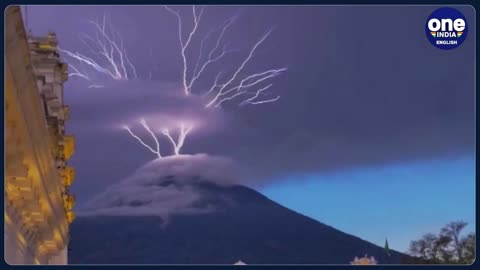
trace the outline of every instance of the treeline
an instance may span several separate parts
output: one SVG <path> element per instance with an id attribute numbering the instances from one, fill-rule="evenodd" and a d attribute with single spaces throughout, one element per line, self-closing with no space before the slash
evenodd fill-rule
<path id="1" fill-rule="evenodd" d="M 424 235 L 418 240 L 412 241 L 410 245 L 409 252 L 415 259 L 414 263 L 441 264 L 470 264 L 474 262 L 475 258 L 475 232 L 465 233 L 463 232 L 468 223 L 461 221 L 457 221 L 455 222 L 451 222 L 445 225 L 438 234 L 428 233 Z"/>

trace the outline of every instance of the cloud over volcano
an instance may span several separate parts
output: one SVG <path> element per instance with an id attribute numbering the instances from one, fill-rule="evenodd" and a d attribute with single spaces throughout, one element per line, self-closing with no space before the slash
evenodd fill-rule
<path id="1" fill-rule="evenodd" d="M 236 162 L 223 157 L 215 157 L 202 154 L 186 155 L 172 156 L 154 160 L 148 163 L 139 169 L 129 177 L 109 187 L 89 201 L 81 208 L 80 215 L 149 215 L 160 216 L 165 220 L 172 214 L 198 214 L 216 210 L 214 205 L 205 204 L 200 208 L 198 204 L 206 195 L 195 185 L 202 184 L 212 184 L 222 186 L 228 186 L 237 183 L 241 177 Z"/>

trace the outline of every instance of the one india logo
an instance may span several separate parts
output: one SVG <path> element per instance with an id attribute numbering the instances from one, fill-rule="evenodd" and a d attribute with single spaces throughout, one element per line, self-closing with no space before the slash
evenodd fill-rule
<path id="1" fill-rule="evenodd" d="M 431 44 L 438 48 L 447 50 L 455 48 L 462 44 L 466 38 L 468 31 L 468 27 L 467 22 L 463 14 L 454 8 L 446 7 L 435 10 L 428 18 L 425 27 L 427 37 Z"/>
<path id="2" fill-rule="evenodd" d="M 459 31 L 456 32 L 456 37 L 458 37 L 458 38 L 462 36 L 463 34 L 463 32 Z M 437 36 L 437 32 L 430 32 L 430 33 L 435 39 Z"/>

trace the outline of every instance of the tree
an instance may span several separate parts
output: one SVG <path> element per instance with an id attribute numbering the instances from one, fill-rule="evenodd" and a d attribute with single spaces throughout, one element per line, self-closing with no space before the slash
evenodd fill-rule
<path id="1" fill-rule="evenodd" d="M 462 221 L 457 221 L 455 222 L 451 222 L 446 225 L 441 229 L 440 236 L 448 237 L 452 239 L 453 241 L 453 246 L 456 252 L 456 255 L 459 261 L 462 261 L 463 259 L 462 249 L 460 241 L 460 235 L 462 231 L 467 225 L 467 223 Z"/>
<path id="2" fill-rule="evenodd" d="M 413 255 L 418 256 L 424 259 L 433 263 L 437 262 L 439 257 L 438 254 L 438 245 L 437 247 L 438 238 L 437 236 L 431 233 L 429 233 L 424 235 L 423 234 L 422 238 L 416 241 L 412 241 L 410 245 L 410 253 Z"/>
<path id="3" fill-rule="evenodd" d="M 462 232 L 468 223 L 461 221 L 447 223 L 441 230 L 439 234 L 428 233 L 422 236 L 422 238 L 411 242 L 409 250 L 410 254 L 428 263 L 439 264 L 471 264 L 475 259 L 475 233 L 470 233 L 462 238 Z"/>
<path id="4" fill-rule="evenodd" d="M 475 251 L 475 244 L 476 234 L 472 232 L 466 236 L 462 238 L 460 242 L 463 249 L 463 257 L 464 263 L 469 264 L 474 262 L 476 254 Z"/>
<path id="5" fill-rule="evenodd" d="M 454 262 L 453 257 L 454 259 L 454 252 L 450 247 L 450 243 L 452 242 L 452 238 L 448 236 L 442 235 L 440 235 L 437 239 L 435 243 L 436 251 L 437 251 L 438 261 L 441 263 L 450 263 Z"/>

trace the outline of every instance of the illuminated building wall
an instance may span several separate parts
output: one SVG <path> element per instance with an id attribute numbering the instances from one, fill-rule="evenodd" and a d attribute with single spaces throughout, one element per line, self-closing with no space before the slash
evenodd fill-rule
<path id="1" fill-rule="evenodd" d="M 66 264 L 69 235 L 69 224 L 75 219 L 72 210 L 75 198 L 67 192 L 74 179 L 74 169 L 66 165 L 67 161 L 74 152 L 74 137 L 65 134 L 64 122 L 68 119 L 69 111 L 63 102 L 63 84 L 67 79 L 67 65 L 61 62 L 56 48 L 57 42 L 54 34 L 50 34 L 45 37 L 27 37 L 24 27 L 19 6 L 9 6 L 5 12 L 5 182 L 5 233 L 5 259 L 8 264 Z"/>
<path id="2" fill-rule="evenodd" d="M 376 265 L 377 263 L 376 259 L 373 256 L 369 257 L 368 258 L 366 254 L 365 256 L 361 258 L 355 257 L 353 261 L 349 264 L 354 265 Z"/>

